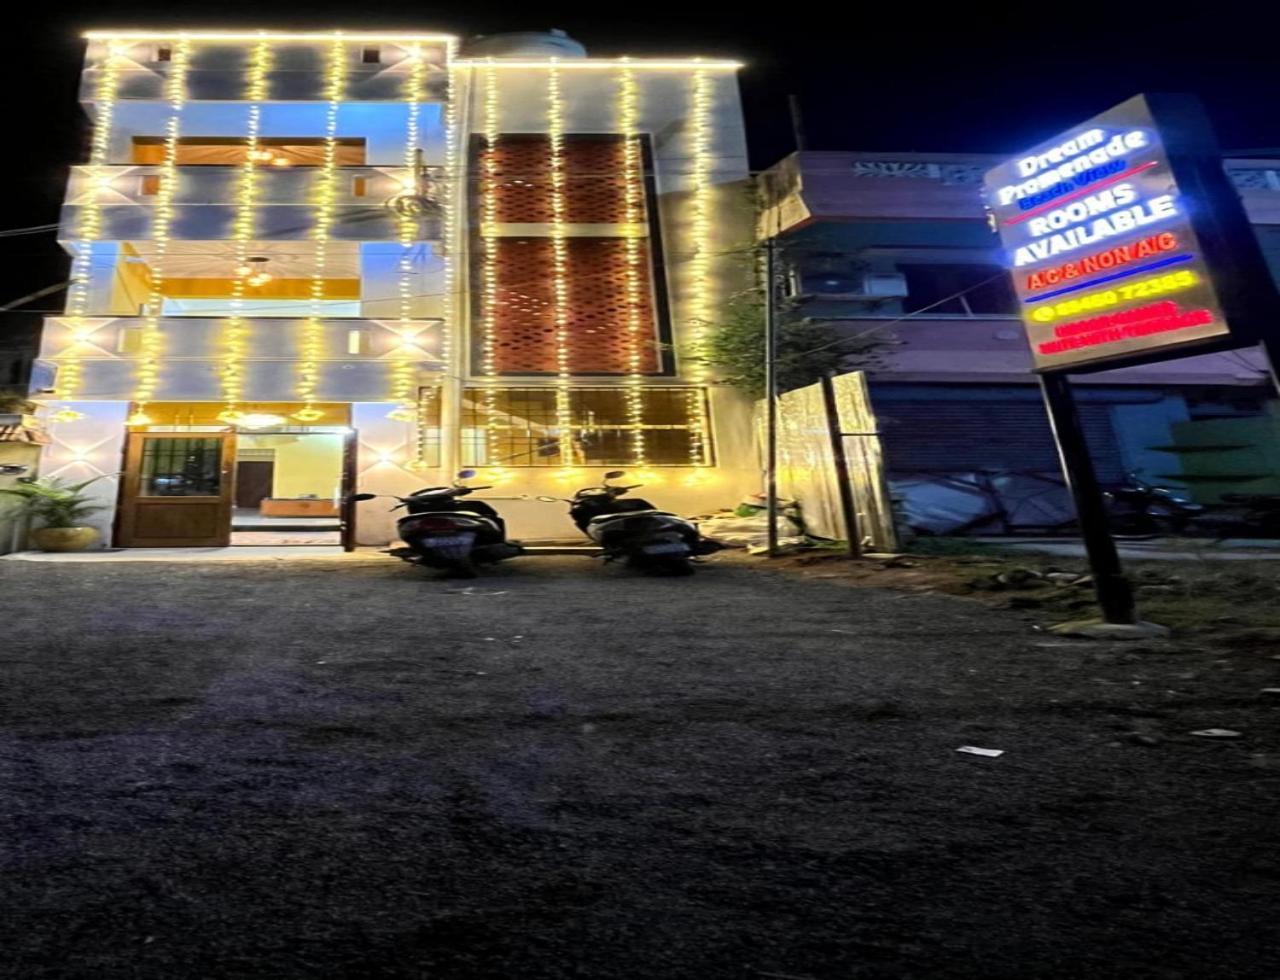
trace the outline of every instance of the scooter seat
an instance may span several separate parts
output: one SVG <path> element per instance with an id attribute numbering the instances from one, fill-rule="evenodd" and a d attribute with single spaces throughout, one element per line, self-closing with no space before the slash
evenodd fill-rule
<path id="1" fill-rule="evenodd" d="M 667 516 L 677 516 L 670 512 L 666 512 L 654 509 L 648 509 L 607 514 L 595 517 L 590 520 L 589 525 L 596 525 L 636 517 Z"/>

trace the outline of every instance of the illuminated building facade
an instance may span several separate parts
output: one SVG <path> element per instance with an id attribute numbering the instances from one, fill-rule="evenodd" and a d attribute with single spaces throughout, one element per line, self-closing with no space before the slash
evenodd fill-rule
<path id="1" fill-rule="evenodd" d="M 548 538 L 572 531 L 561 509 L 522 498 L 577 489 L 606 469 L 627 469 L 670 509 L 699 513 L 730 502 L 756 482 L 747 406 L 715 382 L 703 354 L 721 305 L 745 286 L 751 233 L 745 141 L 734 63 L 699 59 L 592 58 L 564 35 L 497 35 L 460 48 L 452 36 L 425 33 L 103 32 L 90 33 L 81 97 L 94 124 L 89 160 L 73 169 L 60 230 L 73 267 L 65 314 L 46 321 L 40 359 L 55 377 L 39 394 L 52 435 L 41 473 L 70 479 L 105 474 L 95 485 L 118 546 L 225 545 L 239 511 L 254 509 L 247 463 L 267 463 L 269 437 L 329 437 L 335 456 L 313 487 L 289 479 L 279 455 L 263 496 L 277 512 L 337 515 L 333 504 L 352 491 L 399 493 L 444 482 L 460 467 L 474 467 L 501 497 L 514 534 Z M 360 543 L 386 543 L 392 531 L 385 500 L 361 504 L 355 531 Z"/>

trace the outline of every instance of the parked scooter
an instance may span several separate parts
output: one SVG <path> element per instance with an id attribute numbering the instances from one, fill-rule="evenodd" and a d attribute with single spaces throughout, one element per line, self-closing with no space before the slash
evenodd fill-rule
<path id="1" fill-rule="evenodd" d="M 477 575 L 477 565 L 494 563 L 525 554 L 520 542 L 506 540 L 506 523 L 489 504 L 479 500 L 465 501 L 460 498 L 490 487 L 467 487 L 459 481 L 475 477 L 475 470 L 461 470 L 452 486 L 424 488 L 406 497 L 395 497 L 399 502 L 392 510 L 407 508 L 408 513 L 397 521 L 397 531 L 405 547 L 389 549 L 388 553 L 410 563 L 446 571 L 458 577 L 471 578 Z M 359 493 L 349 498 L 355 501 L 368 500 L 387 495 Z"/>
<path id="2" fill-rule="evenodd" d="M 686 575 L 694 573 L 691 557 L 719 550 L 719 546 L 702 538 L 695 524 L 668 512 L 659 511 L 648 501 L 641 498 L 622 500 L 623 496 L 642 485 L 619 486 L 608 482 L 625 476 L 623 471 L 605 472 L 602 485 L 579 489 L 571 500 L 552 497 L 538 497 L 544 501 L 560 501 L 570 504 L 570 514 L 577 527 L 602 549 L 606 561 L 624 559 L 633 567 L 653 574 Z"/>
<path id="3" fill-rule="evenodd" d="M 1149 484 L 1133 473 L 1129 473 L 1125 484 L 1106 491 L 1111 527 L 1116 533 L 1141 534 L 1183 534 L 1205 511 L 1205 506 L 1197 503 L 1175 489 Z"/>

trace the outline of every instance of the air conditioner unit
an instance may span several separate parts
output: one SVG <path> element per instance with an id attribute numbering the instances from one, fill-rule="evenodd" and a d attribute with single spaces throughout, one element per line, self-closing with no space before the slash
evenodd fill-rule
<path id="1" fill-rule="evenodd" d="M 56 393 L 58 366 L 55 362 L 38 358 L 32 362 L 28 389 L 28 393 L 34 395 L 47 395 Z"/>
<path id="2" fill-rule="evenodd" d="M 863 292 L 867 297 L 880 299 L 899 298 L 904 298 L 908 296 L 906 277 L 900 273 L 867 273 L 862 276 L 863 284 Z"/>

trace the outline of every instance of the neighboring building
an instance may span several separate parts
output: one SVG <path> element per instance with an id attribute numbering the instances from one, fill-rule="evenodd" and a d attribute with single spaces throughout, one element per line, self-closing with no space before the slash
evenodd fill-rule
<path id="1" fill-rule="evenodd" d="M 746 266 L 734 252 L 751 238 L 746 150 L 734 63 L 698 59 L 592 58 L 561 33 L 481 37 L 460 52 L 454 38 L 436 33 L 98 32 L 90 34 L 81 97 L 95 124 L 90 161 L 73 170 L 60 232 L 74 263 L 66 314 L 46 321 L 41 358 L 57 375 L 42 392 L 53 441 L 41 473 L 84 480 L 95 473 L 117 546 L 224 545 L 233 531 L 290 522 L 320 530 L 336 526 L 336 501 L 351 491 L 399 493 L 448 481 L 460 467 L 477 467 L 519 537 L 574 533 L 563 508 L 522 498 L 574 490 L 610 468 L 626 469 L 666 507 L 694 513 L 732 502 L 757 483 L 748 407 L 730 389 L 714 386 L 699 354 L 721 302 L 741 288 Z M 386 500 L 361 504 L 356 532 L 360 543 L 386 543 L 393 531 Z"/>
<path id="2" fill-rule="evenodd" d="M 759 178 L 766 205 L 759 224 L 760 236 L 779 236 L 781 261 L 798 314 L 830 323 L 841 332 L 884 341 L 872 354 L 871 387 L 884 438 L 887 463 L 897 484 L 990 471 L 1025 475 L 1024 491 L 1058 477 L 1057 457 L 1031 366 L 1031 356 L 996 238 L 987 225 L 980 194 L 982 174 L 1002 158 L 976 155 L 801 152 L 788 157 Z M 1209 500 L 1221 492 L 1280 492 L 1280 474 L 1261 465 L 1268 440 L 1280 439 L 1280 412 L 1261 351 L 1247 349 L 1079 376 L 1075 380 L 1091 450 L 1104 482 L 1119 482 L 1129 470 L 1156 482 L 1183 483 Z M 1231 160 L 1227 162 L 1275 275 L 1280 279 L 1280 160 Z"/>

